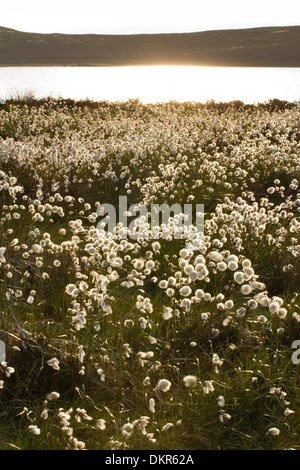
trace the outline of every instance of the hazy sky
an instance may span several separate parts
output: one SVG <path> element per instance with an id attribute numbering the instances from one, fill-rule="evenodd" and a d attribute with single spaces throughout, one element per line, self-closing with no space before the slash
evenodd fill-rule
<path id="1" fill-rule="evenodd" d="M 45 33 L 56 32 L 82 33 L 86 32 L 103 33 L 138 33 L 161 32 L 182 32 L 263 26 L 300 25 L 300 0 L 250 0 L 246 2 L 242 0 L 50 0 L 46 1 L 36 0 L 2 0 L 0 12 L 0 25 L 24 31 Z"/>

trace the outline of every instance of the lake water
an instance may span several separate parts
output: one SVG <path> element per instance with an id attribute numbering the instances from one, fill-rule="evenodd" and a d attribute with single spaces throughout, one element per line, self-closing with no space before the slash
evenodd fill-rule
<path id="1" fill-rule="evenodd" d="M 300 101 L 300 68 L 259 68 L 172 66 L 153 66 L 141 67 L 0 67 L 0 100 L 4 100 L 13 96 L 31 91 L 39 98 L 49 96 L 66 98 L 81 99 L 89 98 L 95 100 L 122 101 L 131 98 L 139 98 L 143 103 L 160 102 L 173 100 L 180 101 L 194 101 L 205 102 L 212 99 L 219 101 L 241 100 L 247 103 L 263 102 L 275 98 L 291 101 Z"/>

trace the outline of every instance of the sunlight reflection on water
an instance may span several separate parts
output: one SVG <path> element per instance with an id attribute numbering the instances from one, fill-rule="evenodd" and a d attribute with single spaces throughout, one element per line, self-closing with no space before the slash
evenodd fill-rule
<path id="1" fill-rule="evenodd" d="M 300 68 L 254 68 L 220 67 L 155 66 L 135 67 L 6 67 L 0 68 L 0 99 L 5 99 L 17 94 L 32 91 L 38 98 L 48 96 L 78 99 L 83 99 L 87 98 L 96 100 L 121 101 L 131 98 L 139 98 L 143 103 L 170 101 L 194 101 L 205 102 L 212 99 L 216 101 L 227 101 L 239 99 L 246 103 L 261 102 L 276 98 L 291 101 L 298 101 L 300 97 Z"/>

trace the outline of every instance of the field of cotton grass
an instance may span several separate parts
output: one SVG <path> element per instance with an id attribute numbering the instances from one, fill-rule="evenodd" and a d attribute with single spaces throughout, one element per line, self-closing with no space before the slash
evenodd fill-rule
<path id="1" fill-rule="evenodd" d="M 292 343 L 300 339 L 300 105 L 274 101 L 256 105 L 206 103 L 175 103 L 144 105 L 137 100 L 114 103 L 32 99 L 7 102 L 0 110 L 0 338 L 6 345 L 6 362 L 0 365 L 0 449 L 130 449 L 162 450 L 179 449 L 300 449 L 299 402 L 300 370 Z M 113 234 L 97 230 L 99 216 L 96 209 L 104 202 L 118 206 L 120 195 L 127 196 L 129 204 L 142 204 L 150 208 L 153 203 L 204 204 L 204 237 L 201 243 L 187 244 L 195 230 L 192 224 L 182 238 L 164 237 L 164 225 L 147 237 L 122 238 L 120 223 Z"/>

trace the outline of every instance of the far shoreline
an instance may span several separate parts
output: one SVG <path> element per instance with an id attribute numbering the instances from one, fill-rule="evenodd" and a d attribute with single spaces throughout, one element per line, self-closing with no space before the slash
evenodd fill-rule
<path id="1" fill-rule="evenodd" d="M 299 69 L 300 66 L 271 65 L 216 65 L 194 64 L 124 64 L 113 64 L 64 64 L 66 65 L 58 64 L 41 64 L 29 63 L 27 64 L 0 64 L 0 68 L 64 68 L 68 67 L 77 68 L 116 68 L 137 67 L 135 68 L 144 67 L 192 67 L 215 68 L 234 68 L 243 69 L 247 68 L 264 69 Z"/>
<path id="2" fill-rule="evenodd" d="M 220 30 L 191 33 L 115 35 L 84 34 L 86 35 L 28 33 L 0 27 L 0 67 L 107 67 L 170 66 L 229 67 L 300 68 L 300 26 L 284 27 L 264 27 L 251 29 Z"/>

